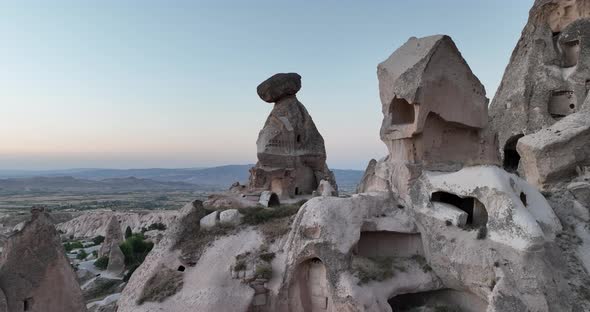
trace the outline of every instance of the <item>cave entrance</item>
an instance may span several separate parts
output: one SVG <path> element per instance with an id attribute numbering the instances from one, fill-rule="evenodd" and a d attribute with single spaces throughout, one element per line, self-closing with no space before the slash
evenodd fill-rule
<path id="1" fill-rule="evenodd" d="M 375 257 L 411 257 L 417 255 L 424 255 L 423 246 L 420 233 L 403 233 L 388 231 L 364 231 L 360 233 L 360 238 L 357 244 L 353 250 L 353 254 L 364 257 L 372 258 Z"/>
<path id="2" fill-rule="evenodd" d="M 280 206 L 280 202 L 279 198 L 277 194 L 273 192 L 274 193 L 271 193 L 268 203 L 268 207 L 276 207 Z"/>
<path id="3" fill-rule="evenodd" d="M 468 217 L 467 218 L 466 225 L 475 227 L 486 226 L 488 219 L 488 215 L 484 205 L 480 201 L 473 197 L 460 197 L 454 194 L 438 191 L 440 192 L 434 192 L 431 196 L 431 202 L 440 202 L 452 205 L 467 213 Z"/>
<path id="4" fill-rule="evenodd" d="M 390 105 L 389 110 L 391 117 L 391 121 L 393 125 L 404 124 L 409 124 L 414 123 L 415 115 L 414 106 L 410 104 L 405 100 L 400 98 L 395 98 Z"/>
<path id="5" fill-rule="evenodd" d="M 404 294 L 398 295 L 388 300 L 388 302 L 393 312 L 428 311 L 442 311 L 465 312 L 484 312 L 487 308 L 487 303 L 478 297 L 470 293 L 466 292 L 449 289 L 438 290 L 415 293 Z"/>
<path id="6" fill-rule="evenodd" d="M 518 169 L 520 160 L 520 156 L 516 148 L 518 140 L 524 136 L 522 133 L 517 135 L 513 136 L 507 140 L 504 149 L 504 153 L 503 168 L 507 171 L 512 173 L 516 173 Z"/>
<path id="7" fill-rule="evenodd" d="M 292 297 L 291 310 L 297 311 L 314 312 L 323 312 L 328 310 L 330 303 L 328 289 L 327 271 L 325 266 L 321 260 L 317 258 L 314 258 L 303 262 L 298 266 L 294 284 L 293 287 L 294 296 Z"/>

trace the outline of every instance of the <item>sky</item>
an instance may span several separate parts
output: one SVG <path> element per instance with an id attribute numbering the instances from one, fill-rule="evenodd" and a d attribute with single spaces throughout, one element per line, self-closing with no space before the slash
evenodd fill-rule
<path id="1" fill-rule="evenodd" d="M 429 0 L 351 1 L 347 0 L 249 1 L 138 1 L 126 0 L 82 1 L 0 1 L 0 169 L 129 168 L 179 168 L 254 163 L 256 159 L 256 138 L 273 106 L 257 97 L 255 86 L 277 72 L 298 72 L 302 77 L 302 88 L 297 97 L 307 108 L 324 138 L 330 167 L 344 169 L 363 169 L 371 158 L 382 158 L 387 152 L 379 137 L 382 115 L 375 67 L 412 36 L 420 37 L 437 34 L 450 35 L 475 74 L 485 86 L 488 98 L 492 98 L 526 21 L 532 0 Z"/>

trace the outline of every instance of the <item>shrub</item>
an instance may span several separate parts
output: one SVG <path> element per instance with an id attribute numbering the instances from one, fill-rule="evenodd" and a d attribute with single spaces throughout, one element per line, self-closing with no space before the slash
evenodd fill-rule
<path id="1" fill-rule="evenodd" d="M 128 226 L 127 225 L 125 232 L 125 237 L 126 239 L 131 237 L 133 234 L 131 228 Z"/>
<path id="2" fill-rule="evenodd" d="M 78 241 L 73 241 L 75 242 L 68 242 L 63 245 L 66 252 L 70 252 L 71 250 L 76 249 L 82 248 L 84 247 L 82 243 Z"/>
<path id="3" fill-rule="evenodd" d="M 246 268 L 246 262 L 243 260 L 238 260 L 235 265 L 234 267 L 234 271 L 244 271 Z"/>
<path id="4" fill-rule="evenodd" d="M 255 276 L 255 278 L 265 279 L 270 280 L 272 277 L 272 267 L 268 264 L 261 264 L 256 267 Z"/>
<path id="5" fill-rule="evenodd" d="M 419 255 L 414 255 L 410 258 L 413 260 L 417 262 L 421 267 L 423 271 L 424 272 L 426 273 L 432 271 L 432 269 L 425 258 L 423 256 Z"/>
<path id="6" fill-rule="evenodd" d="M 79 260 L 83 260 L 88 256 L 87 252 L 83 249 L 81 249 L 78 253 L 76 257 Z"/>
<path id="7" fill-rule="evenodd" d="M 141 295 L 136 303 L 141 304 L 147 301 L 157 302 L 161 302 L 178 292 L 183 287 L 183 278 L 182 273 L 168 268 L 164 268 L 159 270 L 147 281 L 146 286 L 143 290 Z"/>
<path id="8" fill-rule="evenodd" d="M 147 230 L 156 230 L 165 231 L 167 227 L 166 226 L 165 224 L 159 222 L 157 223 L 153 223 L 149 226 Z"/>
<path id="9" fill-rule="evenodd" d="M 98 252 L 99 251 L 95 250 L 93 252 L 92 250 L 92 255 L 96 258 L 98 258 Z"/>
<path id="10" fill-rule="evenodd" d="M 136 233 L 127 238 L 124 242 L 120 244 L 120 248 L 124 255 L 125 259 L 125 264 L 127 267 L 131 267 L 135 265 L 140 265 L 144 261 L 146 256 L 150 252 L 153 247 L 153 242 L 145 241 L 142 234 Z"/>
<path id="11" fill-rule="evenodd" d="M 108 267 L 109 258 L 107 256 L 103 256 L 99 258 L 94 262 L 94 266 L 99 269 L 104 270 Z"/>
<path id="12" fill-rule="evenodd" d="M 287 217 L 293 215 L 297 213 L 300 207 L 300 206 L 295 205 L 293 206 L 284 206 L 273 208 L 265 208 L 259 207 L 243 208 L 239 209 L 240 213 L 244 216 L 242 221 L 246 224 L 252 225 L 256 225 L 267 222 L 271 220 L 276 219 Z"/>
<path id="13" fill-rule="evenodd" d="M 393 265 L 393 259 L 390 257 L 374 257 L 366 258 L 362 257 L 358 257 L 353 260 L 353 270 L 356 276 L 359 280 L 358 284 L 360 285 L 365 284 L 371 281 L 383 281 L 388 279 L 394 276 Z"/>
<path id="14" fill-rule="evenodd" d="M 105 239 L 105 237 L 101 235 L 99 235 L 92 239 L 94 245 L 99 245 L 103 243 Z"/>
<path id="15" fill-rule="evenodd" d="M 275 257 L 275 253 L 273 252 L 267 252 L 259 255 L 259 258 L 264 261 L 267 262 L 271 262 Z"/>

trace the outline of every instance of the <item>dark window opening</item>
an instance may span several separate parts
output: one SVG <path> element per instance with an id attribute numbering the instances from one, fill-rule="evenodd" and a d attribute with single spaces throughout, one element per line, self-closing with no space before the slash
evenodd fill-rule
<path id="1" fill-rule="evenodd" d="M 301 135 L 297 135 L 296 140 L 297 143 L 300 143 L 301 139 Z"/>
<path id="2" fill-rule="evenodd" d="M 395 98 L 390 105 L 389 112 L 391 116 L 391 121 L 393 125 L 402 124 L 410 124 L 414 122 L 415 117 L 414 106 L 408 103 L 406 100 L 402 99 Z"/>
<path id="3" fill-rule="evenodd" d="M 521 202 L 523 203 L 526 208 L 527 205 L 527 198 L 525 193 L 523 192 L 521 192 L 519 197 L 520 197 Z"/>
<path id="4" fill-rule="evenodd" d="M 431 201 L 444 203 L 452 205 L 467 213 L 467 217 L 466 226 L 484 226 L 487 224 L 488 218 L 487 212 L 483 204 L 478 200 L 472 197 L 460 197 L 454 194 L 449 193 L 445 192 L 434 192 L 431 196 Z"/>
<path id="5" fill-rule="evenodd" d="M 295 187 L 295 195 L 299 195 L 299 188 L 297 187 Z"/>
<path id="6" fill-rule="evenodd" d="M 28 298 L 23 301 L 23 311 L 28 311 L 32 310 L 32 298 Z"/>
<path id="7" fill-rule="evenodd" d="M 268 204 L 268 207 L 276 207 L 280 206 L 280 201 L 278 195 L 276 193 L 272 193 L 270 196 Z"/>
<path id="8" fill-rule="evenodd" d="M 516 146 L 519 139 L 525 135 L 520 134 L 512 137 L 506 142 L 504 149 L 504 155 L 503 166 L 505 170 L 512 173 L 516 173 L 518 169 L 519 165 L 520 159 L 521 158 L 516 149 Z"/>
<path id="9" fill-rule="evenodd" d="M 485 311 L 488 304 L 474 295 L 470 293 L 448 289 L 437 290 L 414 293 L 401 294 L 389 299 L 388 302 L 393 312 L 429 311 Z"/>
<path id="10" fill-rule="evenodd" d="M 182 265 L 180 265 L 177 270 L 181 272 L 184 272 L 185 271 L 185 267 Z"/>

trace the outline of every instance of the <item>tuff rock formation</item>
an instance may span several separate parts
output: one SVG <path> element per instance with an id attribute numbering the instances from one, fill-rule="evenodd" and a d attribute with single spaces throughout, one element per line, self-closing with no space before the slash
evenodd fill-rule
<path id="1" fill-rule="evenodd" d="M 107 227 L 105 235 L 105 239 L 99 250 L 98 257 L 109 256 L 114 247 L 118 247 L 124 240 L 122 231 L 121 230 L 119 222 L 116 216 L 112 216 L 109 221 Z"/>
<path id="2" fill-rule="evenodd" d="M 487 102 L 484 87 L 473 74 L 451 39 L 447 36 L 438 35 L 422 38 L 411 38 L 386 60 L 378 65 L 379 88 L 382 105 L 383 119 L 380 134 L 389 151 L 389 156 L 383 161 L 392 174 L 382 176 L 394 178 L 381 186 L 403 193 L 408 191 L 410 185 L 421 173 L 422 169 L 443 170 L 458 170 L 461 166 L 493 162 L 494 156 L 493 140 L 482 131 L 487 125 Z M 360 191 L 366 191 L 370 188 L 361 188 Z M 369 166 L 376 167 L 377 163 Z"/>
<path id="3" fill-rule="evenodd" d="M 333 174 L 326 165 L 326 154 L 323 139 L 306 109 L 296 98 L 296 93 L 301 89 L 301 76 L 295 73 L 282 73 L 272 76 L 257 87 L 258 96 L 266 102 L 274 103 L 274 107 L 259 134 L 257 141 L 257 151 L 258 163 L 250 171 L 249 191 L 271 191 L 275 193 L 282 199 L 304 194 L 310 194 L 317 189 L 321 180 L 328 180 L 337 191 L 337 186 Z"/>
<path id="4" fill-rule="evenodd" d="M 168 227 L 177 219 L 177 211 L 144 211 L 124 212 L 105 210 L 94 211 L 85 212 L 81 215 L 68 221 L 57 224 L 55 227 L 67 237 L 72 235 L 76 238 L 93 238 L 99 235 L 106 236 L 107 228 L 112 217 L 115 216 L 120 222 L 120 228 L 122 232 L 129 226 L 133 232 L 139 232 L 144 228 L 149 228 L 150 224 L 161 223 Z"/>
<path id="5" fill-rule="evenodd" d="M 532 134 L 557 122 L 568 115 L 587 110 L 587 105 L 583 104 L 590 88 L 590 3 L 585 0 L 537 0 L 530 11 L 529 18 L 507 67 L 500 86 L 490 107 L 490 124 L 498 136 L 499 149 L 505 169 L 523 174 L 523 164 L 519 162 L 521 156 L 517 150 L 517 143 L 523 136 Z M 543 184 L 546 177 L 533 177 L 540 180 L 538 185 Z"/>
<path id="6" fill-rule="evenodd" d="M 77 312 L 86 311 L 85 303 L 74 272 L 66 256 L 57 232 L 48 214 L 42 208 L 36 207 L 31 210 L 32 216 L 25 224 L 21 231 L 12 234 L 8 239 L 0 258 L 0 311 L 19 312 L 23 311 L 44 312 Z"/>
<path id="7" fill-rule="evenodd" d="M 552 205 L 561 205 L 559 210 L 573 211 L 568 217 L 590 220 L 590 214 L 584 206 L 590 201 L 590 184 L 580 177 L 566 186 L 573 199 L 553 197 L 551 203 L 533 186 L 518 176 L 494 165 L 496 148 L 493 144 L 493 133 L 486 126 L 486 97 L 482 86 L 471 72 L 448 36 L 435 36 L 418 39 L 413 38 L 378 67 L 384 117 L 381 134 L 390 151 L 381 161 L 371 161 L 359 188 L 360 193 L 347 198 L 321 196 L 312 198 L 299 209 L 297 215 L 252 226 L 237 223 L 232 227 L 221 227 L 220 212 L 207 210 L 198 201 L 182 209 L 178 225 L 170 229 L 130 280 L 119 301 L 119 311 L 321 311 L 437 311 L 446 310 L 482 312 L 551 311 L 584 311 L 590 304 L 583 296 L 588 279 L 583 267 L 585 258 L 590 259 L 583 246 L 572 247 L 570 236 L 584 232 L 584 227 L 564 228 Z M 263 87 L 263 98 L 274 100 L 282 94 Z M 295 82 L 278 89 L 293 95 L 299 87 Z M 322 182 L 321 193 L 330 194 L 329 183 Z M 163 299 L 157 290 L 173 288 Z"/>
<path id="8" fill-rule="evenodd" d="M 198 201 L 184 207 L 178 220 L 132 276 L 119 301 L 119 311 L 348 311 L 578 312 L 590 310 L 590 229 L 590 169 L 588 165 L 588 98 L 581 87 L 587 78 L 586 25 L 590 2 L 570 0 L 537 0 L 492 106 L 491 119 L 488 115 L 484 88 L 466 64 L 452 40 L 445 35 L 411 39 L 377 67 L 383 117 L 381 137 L 390 152 L 381 161 L 371 160 L 356 193 L 350 197 L 316 196 L 305 203 L 295 215 L 250 225 L 238 223 L 221 226 L 222 212 L 205 209 Z M 297 128 L 272 113 L 298 106 L 294 94 L 301 88 L 298 75 L 278 75 L 258 87 L 262 99 L 277 102 L 259 139 L 259 163 L 253 168 L 250 187 L 262 176 L 266 203 L 270 202 L 272 192 L 293 195 L 283 184 L 286 160 L 305 160 L 283 153 L 287 125 Z M 327 183 L 317 181 L 321 195 L 331 193 Z M 572 99 L 587 99 L 576 103 L 567 111 Z M 270 168 L 284 168 L 275 177 Z M 281 180 L 273 186 L 271 176 Z"/>

